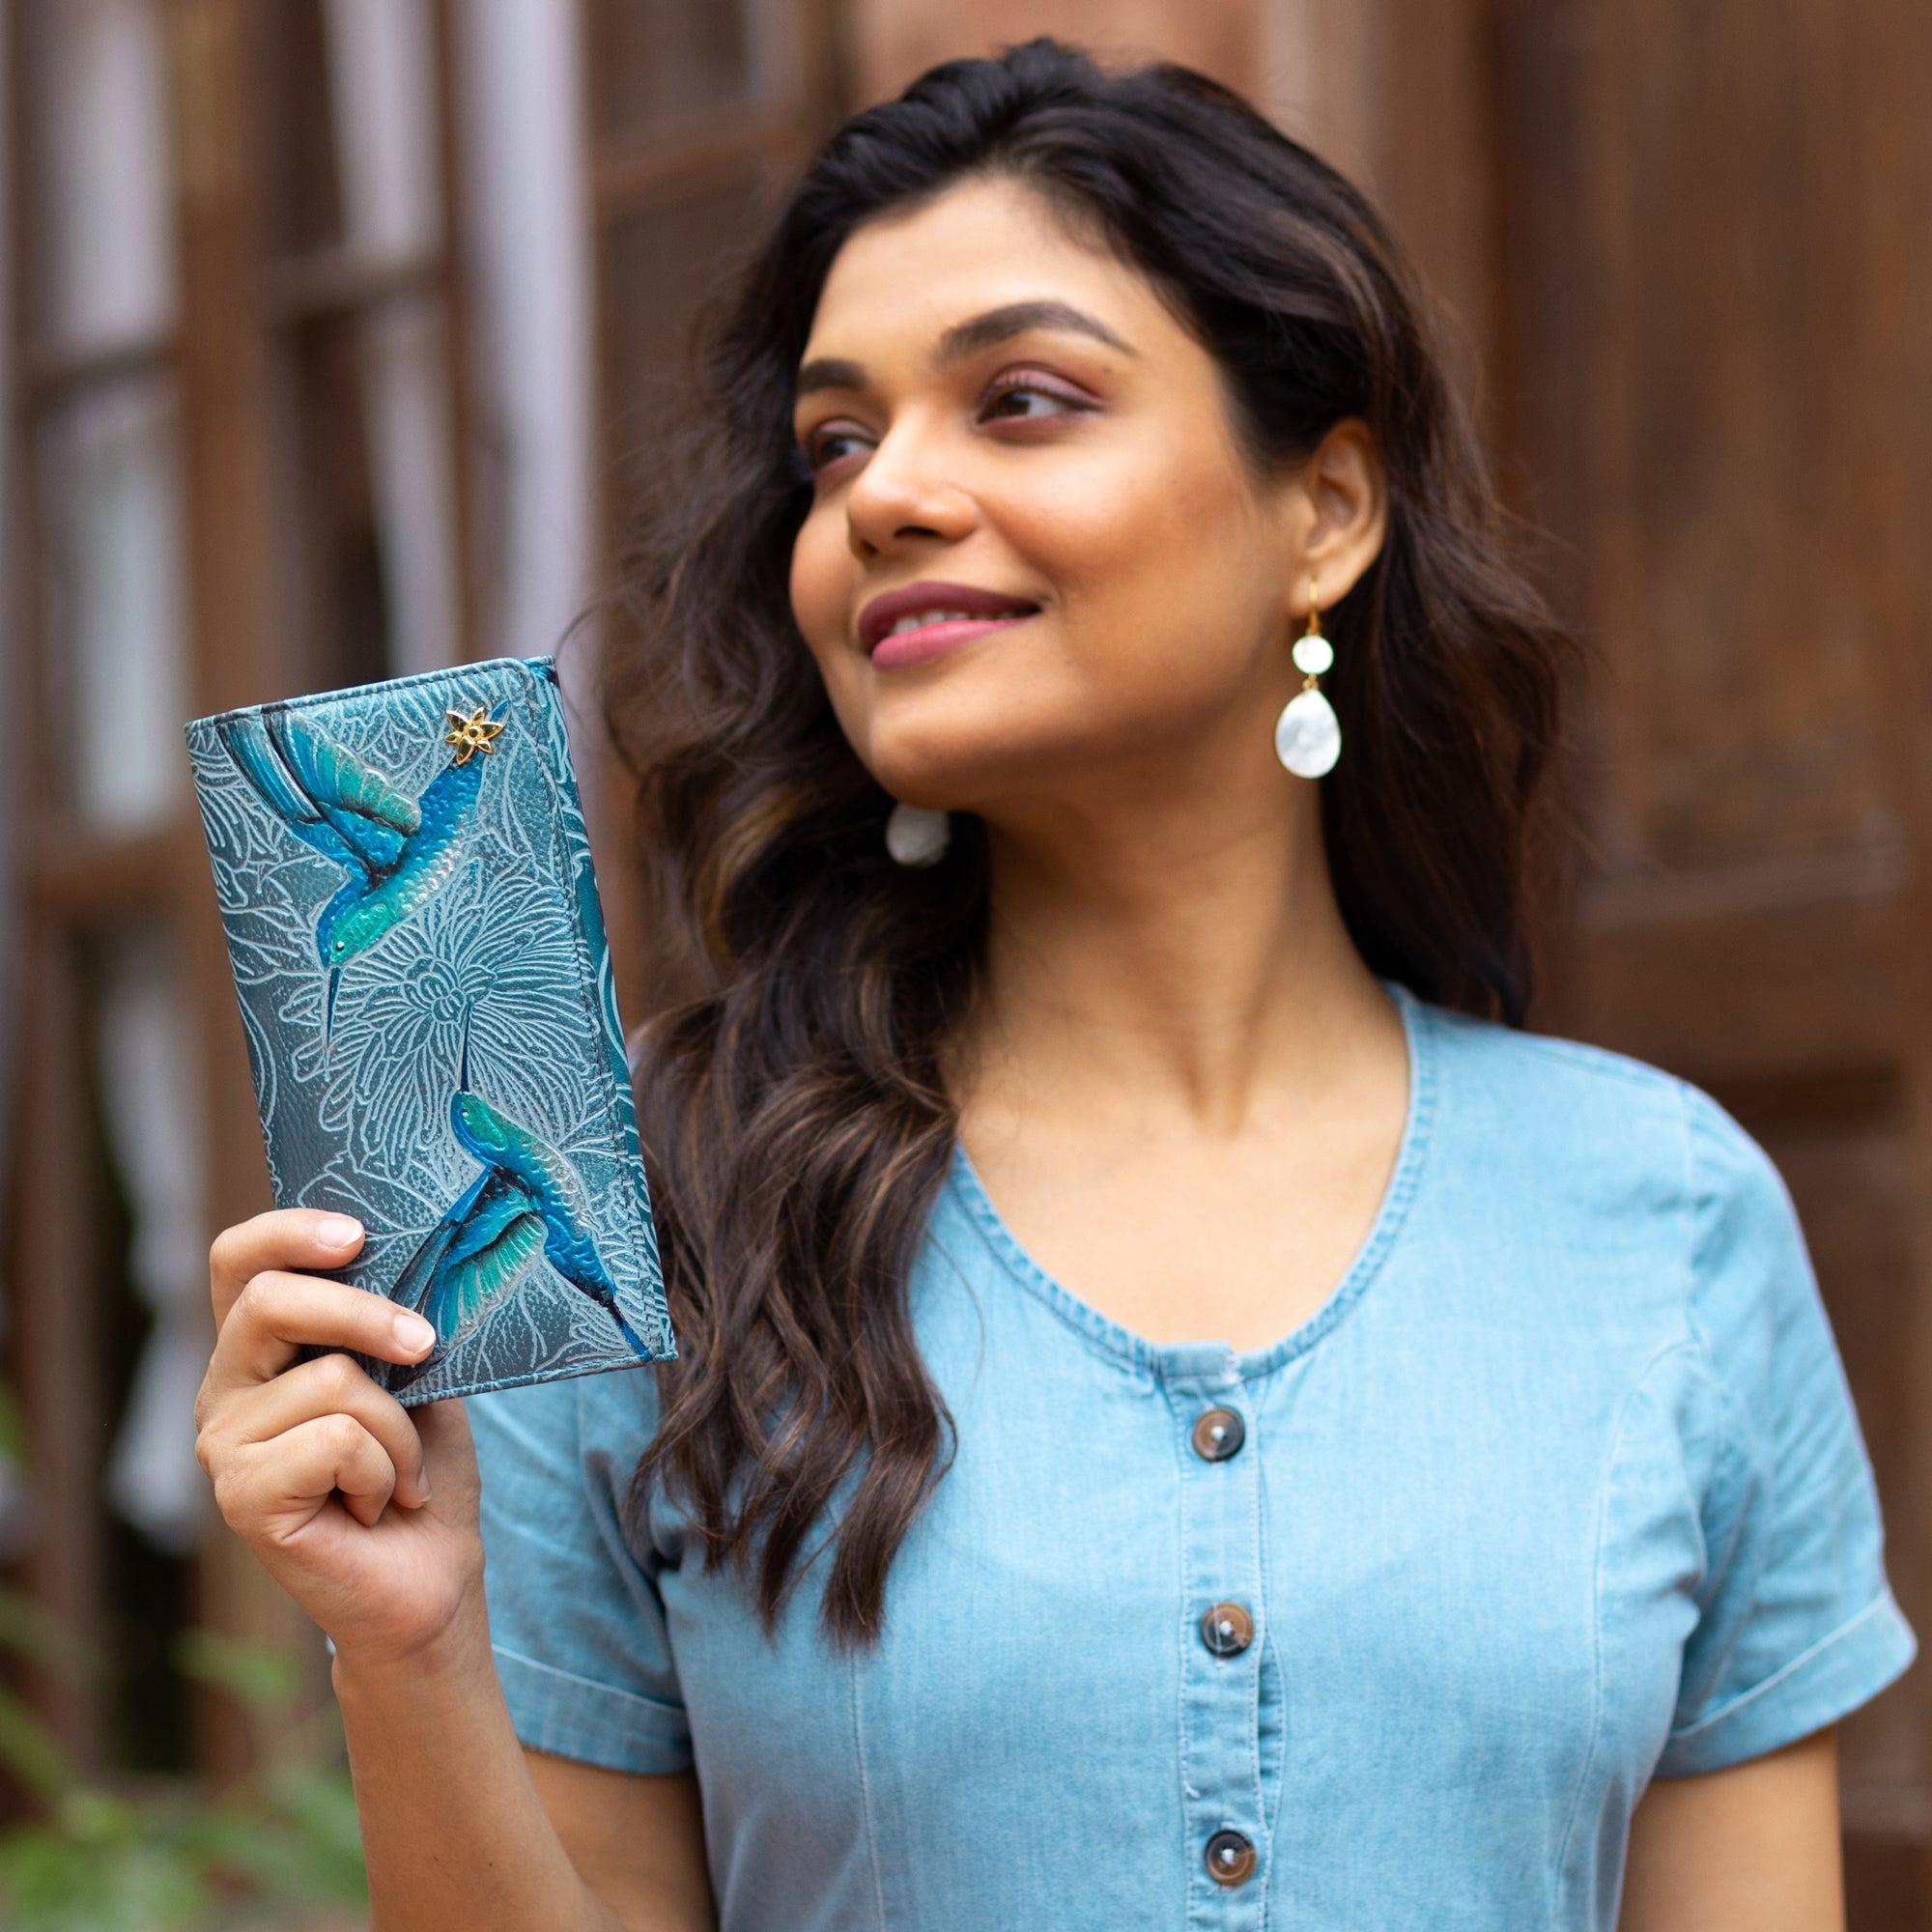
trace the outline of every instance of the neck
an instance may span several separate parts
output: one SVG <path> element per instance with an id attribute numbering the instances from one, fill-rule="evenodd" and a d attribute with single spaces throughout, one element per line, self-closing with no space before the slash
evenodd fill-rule
<path id="1" fill-rule="evenodd" d="M 1346 934 L 1325 863 L 1315 791 L 1286 780 L 1232 799 L 1205 787 L 1178 810 L 1174 799 L 1150 800 L 1138 810 L 1116 796 L 1104 812 L 1057 811 L 1044 822 L 991 828 L 992 889 L 987 977 L 964 1072 L 969 1107 L 979 1094 L 994 1104 L 1106 1105 L 1113 1100 L 1184 1116 L 1208 1133 L 1237 1132 L 1263 1094 L 1323 1079 L 1367 1027 L 1385 1029 L 1394 1023 L 1385 1000 Z"/>

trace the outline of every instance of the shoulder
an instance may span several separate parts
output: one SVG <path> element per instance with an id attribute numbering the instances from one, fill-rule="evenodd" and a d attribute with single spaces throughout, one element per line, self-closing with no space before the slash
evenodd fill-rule
<path id="1" fill-rule="evenodd" d="M 1675 1305 L 1690 1335 L 1713 1362 L 1761 1366 L 1771 1339 L 1794 1326 L 1815 1331 L 1816 1289 L 1790 1197 L 1769 1155 L 1715 1099 L 1688 1082 L 1615 1052 L 1418 1006 L 1418 1056 L 1439 1115 L 1440 1171 L 1451 1183 L 1482 1182 L 1465 1193 L 1504 1220 L 1532 1219 L 1572 1245 L 1639 1263 Z"/>
<path id="2" fill-rule="evenodd" d="M 1717 1101 L 1689 1082 L 1626 1056 L 1575 1041 L 1518 1031 L 1430 1007 L 1416 1006 L 1417 1062 L 1437 1120 L 1438 1168 L 1452 1182 L 1476 1181 L 1493 1212 L 1499 1191 L 1523 1213 L 1561 1220 L 1581 1214 L 1626 1251 L 1640 1229 L 1654 1264 L 1668 1264 L 1694 1327 L 1699 1305 L 1710 1305 L 1709 1326 L 1725 1326 L 1731 1291 L 1751 1282 L 1809 1280 L 1790 1197 L 1769 1156 Z"/>
<path id="3" fill-rule="evenodd" d="M 1622 1054 L 1562 1037 L 1529 1033 L 1417 1003 L 1419 1054 L 1438 1105 L 1495 1148 L 1508 1148 L 1524 1167 L 1580 1166 L 1601 1178 L 1642 1176 L 1677 1197 L 1686 1209 L 1719 1199 L 1751 1199 L 1761 1206 L 1784 1206 L 1783 1188 L 1768 1156 L 1717 1101 L 1688 1081 Z"/>
<path id="4" fill-rule="evenodd" d="M 1462 1103 L 1489 1104 L 1574 1121 L 1585 1128 L 1681 1125 L 1690 1104 L 1716 1105 L 1680 1078 L 1622 1054 L 1567 1038 L 1528 1032 L 1415 1001 L 1416 1022 L 1437 1077 L 1450 1086 Z"/>

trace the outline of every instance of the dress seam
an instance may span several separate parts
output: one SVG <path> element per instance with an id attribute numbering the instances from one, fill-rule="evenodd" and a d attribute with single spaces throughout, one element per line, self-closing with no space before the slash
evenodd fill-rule
<path id="1" fill-rule="evenodd" d="M 668 1701 L 653 1698 L 595 1680 L 530 1657 L 500 1643 L 493 1642 L 491 1648 L 493 1655 L 580 1688 L 674 1718 L 684 1719 L 683 1707 Z"/>
<path id="2" fill-rule="evenodd" d="M 874 1906 L 879 1932 L 887 1932 L 883 1893 L 882 1874 L 866 1755 L 865 1733 L 860 1702 L 857 1658 L 848 1656 L 847 1668 L 855 1759 L 860 1792 L 861 1809 L 873 1884 Z"/>
<path id="3" fill-rule="evenodd" d="M 1697 1151 L 1697 1126 L 1691 1107 L 1697 1091 L 1677 1080 L 1685 1170 L 1683 1219 L 1684 1223 L 1681 1318 L 1705 1382 L 1715 1399 L 1719 1444 L 1712 1463 L 1714 1488 L 1723 1479 L 1734 1462 L 1743 1463 L 1746 1485 L 1749 1485 L 1751 1454 L 1749 1439 L 1740 1423 L 1733 1395 L 1719 1369 L 1717 1359 L 1696 1314 L 1698 1219 L 1705 1198 Z M 1704 1573 L 1699 1584 L 1699 1611 L 1703 1591 L 1711 1585 L 1714 1559 L 1700 1500 L 1696 1522 Z M 1769 1509 L 1776 1512 L 1776 1469 L 1768 1461 L 1763 1473 Z M 1743 1513 L 1718 1561 L 1721 1567 L 1731 1561 Z"/>
<path id="4" fill-rule="evenodd" d="M 1190 1546 L 1188 1530 L 1189 1492 L 1186 1447 L 1176 1437 L 1175 1447 L 1179 1472 L 1178 1494 L 1179 1570 L 1177 1597 L 1180 1605 L 1177 1659 L 1177 1690 L 1179 1702 L 1179 1758 L 1181 1804 L 1179 1818 L 1179 1868 L 1186 1873 L 1185 1915 L 1188 1926 L 1195 1925 L 1197 1888 L 1190 1859 L 1191 1810 L 1197 1795 L 1192 1783 L 1189 1713 L 1191 1701 L 1188 1680 L 1187 1591 L 1191 1577 Z"/>
<path id="5" fill-rule="evenodd" d="M 1603 1605 L 1605 1557 L 1611 1494 L 1631 1418 L 1658 1368 L 1675 1355 L 1695 1352 L 1694 1343 L 1688 1338 L 1669 1343 L 1651 1356 L 1623 1400 L 1610 1439 L 1598 1488 L 1591 1587 L 1592 1709 L 1588 1740 L 1554 1863 L 1550 1924 L 1554 1932 L 1561 1927 L 1572 1846 L 1597 1764 L 1603 1735 L 1605 1699 Z"/>
<path id="6" fill-rule="evenodd" d="M 1274 1848 L 1264 1779 L 1260 1727 L 1263 1683 L 1272 1618 L 1269 1600 L 1264 1483 L 1265 1458 L 1258 1458 L 1253 1485 L 1257 1598 L 1264 1640 L 1255 1653 L 1248 1727 L 1255 1811 L 1264 1864 L 1256 1932 L 1267 1932 L 1274 1872 Z"/>
<path id="7" fill-rule="evenodd" d="M 1889 1586 L 1861 1610 L 1804 1649 L 1766 1678 L 1695 1721 L 1667 1733 L 1666 1744 L 1673 1746 L 1695 1737 L 1745 1709 L 1847 1637 L 1884 1609 L 1892 1598 Z"/>

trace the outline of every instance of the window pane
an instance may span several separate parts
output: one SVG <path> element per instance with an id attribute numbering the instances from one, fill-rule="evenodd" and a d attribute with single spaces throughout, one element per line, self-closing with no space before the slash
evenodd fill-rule
<path id="1" fill-rule="evenodd" d="M 82 393 L 48 415 L 39 439 L 45 541 L 43 562 L 43 609 L 56 754 L 49 761 L 64 782 L 66 805 L 99 830 L 133 831 L 166 818 L 182 801 L 185 768 L 180 730 L 188 707 L 176 410 L 169 382 L 156 376 Z"/>
<path id="2" fill-rule="evenodd" d="M 440 227 L 437 151 L 438 100 L 435 44 L 427 0 L 327 0 L 326 22 L 337 152 L 341 156 L 342 212 L 346 239 L 360 251 L 383 255 L 428 251 L 437 247 Z"/>
<path id="3" fill-rule="evenodd" d="M 385 302 L 366 314 L 330 317 L 291 327 L 277 346 L 273 375 L 279 582 L 276 628 L 286 654 L 281 679 L 289 692 L 329 689 L 452 662 L 457 648 L 452 478 L 440 303 L 424 298 Z"/>
<path id="4" fill-rule="evenodd" d="M 256 10 L 264 72 L 263 109 L 257 120 L 265 142 L 262 175 L 264 241 L 270 255 L 300 254 L 338 246 L 343 238 L 342 189 L 331 109 L 332 86 L 322 0 L 277 0 L 274 6 Z"/>
<path id="5" fill-rule="evenodd" d="M 128 1281 L 155 1319 L 132 1387 L 132 1402 L 107 1470 L 108 1491 L 117 1511 L 158 1547 L 185 1555 L 197 1542 L 203 1498 L 195 1463 L 192 1402 L 205 1359 L 202 1300 L 205 1272 L 202 1146 L 190 1002 L 165 933 L 146 925 L 120 933 L 102 946 L 96 1043 L 102 1122 L 128 1213 Z"/>
<path id="6" fill-rule="evenodd" d="M 185 1770 L 192 1748 L 187 1686 L 174 1662 L 175 1646 L 193 1614 L 191 1555 L 205 1524 L 206 1485 L 195 1459 L 193 1401 L 207 1358 L 204 1140 L 191 992 L 167 930 L 146 922 L 100 935 L 80 952 L 94 1117 L 99 1133 L 97 1210 L 91 1231 L 99 1273 L 98 1353 L 102 1419 L 113 1427 L 101 1478 L 112 1518 L 104 1542 L 105 1684 L 118 1763 L 142 1770 Z"/>
<path id="7" fill-rule="evenodd" d="M 753 94 L 753 40 L 745 0 L 592 0 L 587 12 L 589 71 L 593 81 L 596 132 L 609 137 L 696 116 L 739 101 Z"/>
<path id="8" fill-rule="evenodd" d="M 437 156 L 439 97 L 435 41 L 428 0 L 278 0 L 261 12 L 266 104 L 263 116 L 265 227 L 271 255 L 302 254 L 343 248 L 381 258 L 421 253 L 437 247 L 441 226 Z"/>
<path id="9" fill-rule="evenodd" d="M 43 349 L 70 352 L 144 337 L 170 326 L 176 303 L 165 75 L 157 9 L 152 0 L 41 0 L 24 11 L 32 191 L 30 207 L 37 250 L 34 328 Z"/>

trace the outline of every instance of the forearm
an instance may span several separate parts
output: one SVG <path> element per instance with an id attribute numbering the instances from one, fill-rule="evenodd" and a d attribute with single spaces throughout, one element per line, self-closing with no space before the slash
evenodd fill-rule
<path id="1" fill-rule="evenodd" d="M 480 1605 L 465 1613 L 431 1652 L 396 1662 L 338 1655 L 334 1671 L 360 1816 L 372 1896 L 372 1932 L 636 1932 L 582 1883 L 543 1808 L 510 1721 L 489 1647 L 487 1623 Z"/>

